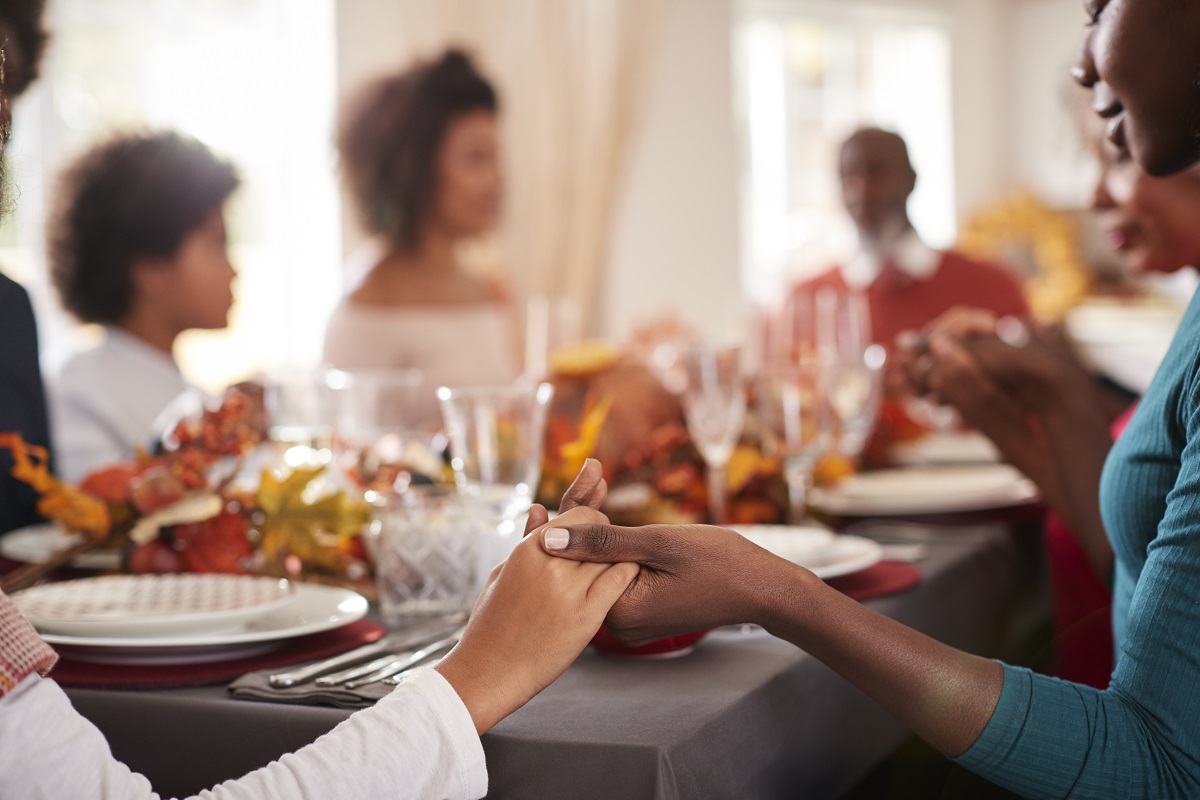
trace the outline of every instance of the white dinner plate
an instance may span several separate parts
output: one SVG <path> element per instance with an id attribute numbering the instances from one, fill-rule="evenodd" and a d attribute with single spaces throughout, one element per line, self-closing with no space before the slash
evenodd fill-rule
<path id="1" fill-rule="evenodd" d="M 931 432 L 915 440 L 898 444 L 892 447 L 889 455 L 896 464 L 907 466 L 990 464 L 999 463 L 1000 455 L 994 444 L 983 434 L 972 431 Z"/>
<path id="2" fill-rule="evenodd" d="M 59 551 L 83 541 L 84 535 L 76 533 L 69 533 L 51 522 L 16 529 L 0 536 L 0 556 L 15 561 L 29 563 L 41 561 Z M 109 570 L 120 568 L 120 553 L 110 549 L 98 549 L 76 556 L 71 562 L 71 566 L 83 569 Z"/>
<path id="3" fill-rule="evenodd" d="M 84 637 L 46 633 L 41 637 L 63 655 L 76 660 L 103 663 L 141 665 L 161 665 L 220 661 L 249 656 L 276 648 L 289 639 L 341 627 L 357 621 L 367 615 L 368 600 L 352 590 L 313 584 L 297 583 L 291 601 L 248 622 L 238 631 L 187 636 L 139 637 Z"/>
<path id="4" fill-rule="evenodd" d="M 249 575 L 185 573 L 100 576 L 41 585 L 16 593 L 12 600 L 40 632 L 87 637 L 177 636 L 232 631 L 254 618 L 290 602 L 295 589 L 291 582 L 277 578 Z"/>
<path id="5" fill-rule="evenodd" d="M 845 534 L 836 534 L 823 529 L 802 526 L 754 525 L 733 528 L 749 540 L 778 556 L 808 569 L 822 579 L 826 579 L 854 573 L 870 567 L 881 560 L 883 555 L 882 547 L 871 539 Z"/>
<path id="6" fill-rule="evenodd" d="M 1181 318 L 1184 307 L 1160 303 L 1131 304 L 1127 303 L 1096 302 L 1083 304 L 1069 311 L 1065 321 L 1067 332 L 1081 358 L 1087 366 L 1133 392 L 1140 394 L 1145 392 L 1154 374 L 1167 352 Z"/>
<path id="7" fill-rule="evenodd" d="M 937 514 L 1006 508 L 1035 502 L 1039 496 L 1036 486 L 1014 467 L 1003 464 L 950 467 L 931 467 L 873 471 L 847 477 L 833 487 L 812 489 L 808 504 L 814 509 L 837 515 L 864 516 L 895 514 Z"/>

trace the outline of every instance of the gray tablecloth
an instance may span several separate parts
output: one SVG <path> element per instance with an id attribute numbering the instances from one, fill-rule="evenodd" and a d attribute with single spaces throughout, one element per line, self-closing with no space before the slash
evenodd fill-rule
<path id="1" fill-rule="evenodd" d="M 813 658 L 763 632 L 717 631 L 686 657 L 660 661 L 634 661 L 586 653 L 555 684 L 484 736 L 492 798 L 834 798 L 853 785 L 907 736 L 906 729 Z M 143 692 L 68 689 L 72 702 L 106 734 L 116 756 L 144 774 L 162 795 L 185 795 L 240 775 L 315 739 L 349 715 L 343 710 L 247 702 L 229 699 L 221 687 Z M 917 589 L 868 603 L 877 610 L 951 644 L 976 652 L 996 653 L 1027 602 L 1029 560 L 1006 530 L 975 530 L 938 539 L 923 562 L 924 579 Z"/>

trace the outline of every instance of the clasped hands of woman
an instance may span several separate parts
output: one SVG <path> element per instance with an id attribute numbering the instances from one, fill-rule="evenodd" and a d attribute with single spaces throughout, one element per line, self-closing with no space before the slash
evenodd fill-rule
<path id="1" fill-rule="evenodd" d="M 1006 459 L 1039 485 L 1045 500 L 1073 529 L 1097 576 L 1107 582 L 1112 570 L 1112 551 L 1099 513 L 1099 477 L 1112 444 L 1110 426 L 1121 409 L 1105 396 L 1075 355 L 1060 328 L 1032 326 L 1012 318 L 999 319 L 985 311 L 961 308 L 948 311 L 922 334 L 903 338 L 899 344 L 896 361 L 911 391 L 953 406 L 970 425 L 992 440 Z"/>

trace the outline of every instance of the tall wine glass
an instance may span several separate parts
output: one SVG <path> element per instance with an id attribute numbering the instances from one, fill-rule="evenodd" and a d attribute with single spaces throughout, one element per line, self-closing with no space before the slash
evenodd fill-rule
<path id="1" fill-rule="evenodd" d="M 682 358 L 688 380 L 681 397 L 689 434 L 706 463 L 710 519 L 715 524 L 722 524 L 727 518 L 726 482 L 725 469 L 742 432 L 746 407 L 745 386 L 741 370 L 742 366 L 741 351 L 736 348 L 714 349 L 692 349 Z"/>
<path id="2" fill-rule="evenodd" d="M 834 430 L 834 448 L 839 454 L 856 459 L 862 452 L 873 431 L 882 401 L 883 369 L 886 359 L 886 351 L 879 345 L 870 345 L 861 354 L 849 354 L 835 361 L 828 369 L 828 396 Z"/>
<path id="3" fill-rule="evenodd" d="M 540 480 L 545 427 L 553 388 L 548 382 L 536 385 L 495 386 L 462 388 L 440 387 L 437 393 L 450 443 L 451 461 L 459 491 L 473 497 L 493 520 L 498 539 L 493 548 L 483 547 L 485 561 L 494 559 L 494 563 L 482 564 L 484 575 L 515 546 L 518 518 L 529 510 Z"/>
<path id="4" fill-rule="evenodd" d="M 828 394 L 825 382 L 826 372 L 816 358 L 807 358 L 789 362 L 776 362 L 768 365 L 760 375 L 757 397 L 757 405 L 764 452 L 782 461 L 788 491 L 790 523 L 801 524 L 807 519 L 807 494 L 812 482 L 813 469 L 831 445 Z"/>
<path id="5" fill-rule="evenodd" d="M 869 312 L 866 298 L 860 293 L 824 287 L 816 291 L 813 301 L 817 357 L 824 372 L 832 425 L 833 446 L 838 453 L 851 457 L 859 456 L 873 430 L 882 400 L 883 369 L 887 352 L 880 346 L 871 343 Z"/>

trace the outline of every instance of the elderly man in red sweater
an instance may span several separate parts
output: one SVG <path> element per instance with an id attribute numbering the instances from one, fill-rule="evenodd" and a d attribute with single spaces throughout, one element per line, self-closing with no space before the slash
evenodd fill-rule
<path id="1" fill-rule="evenodd" d="M 911 163 L 905 141 L 896 134 L 876 128 L 862 128 L 842 144 L 839 167 L 845 205 L 858 230 L 860 246 L 855 258 L 793 288 L 793 296 L 825 287 L 863 292 L 869 304 L 872 340 L 890 347 L 900 331 L 919 331 L 944 312 L 956 306 L 969 306 L 989 310 L 998 315 L 1027 316 L 1028 310 L 1018 277 L 1003 267 L 973 260 L 955 251 L 935 251 L 922 242 L 908 218 L 907 202 L 915 187 L 917 175 Z"/>

